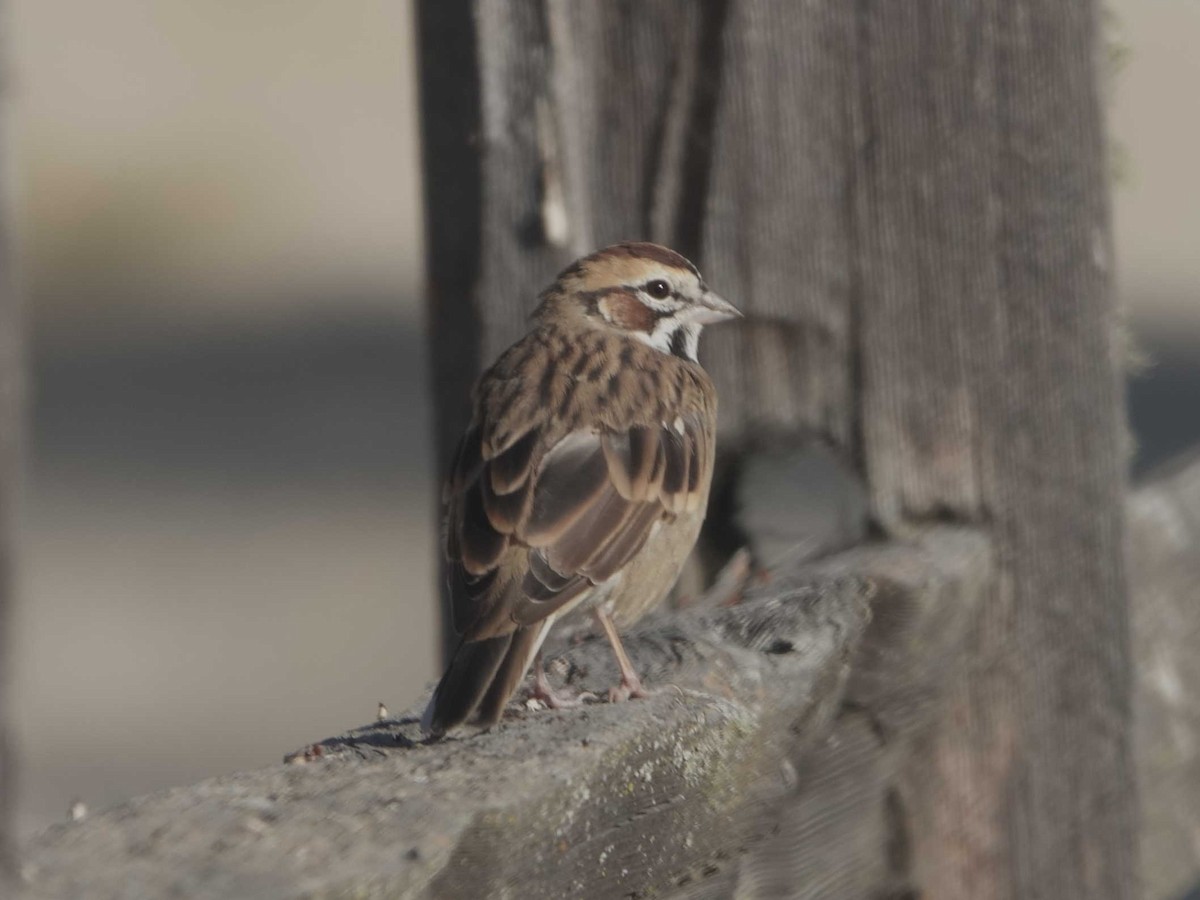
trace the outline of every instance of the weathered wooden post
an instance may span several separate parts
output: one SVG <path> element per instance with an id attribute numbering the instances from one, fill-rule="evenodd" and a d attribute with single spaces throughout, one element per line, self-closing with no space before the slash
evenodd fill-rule
<path id="1" fill-rule="evenodd" d="M 465 387 L 481 365 L 521 332 L 534 295 L 566 260 L 612 240 L 649 237 L 694 257 L 714 284 L 749 314 L 743 327 L 707 337 L 707 364 L 721 388 L 723 447 L 730 457 L 768 440 L 820 434 L 858 465 L 879 527 L 899 540 L 930 522 L 963 523 L 987 534 L 996 565 L 985 605 L 968 632 L 965 675 L 948 684 L 935 727 L 887 787 L 887 812 L 911 883 L 926 897 L 1117 898 L 1135 895 L 1134 793 L 1130 752 L 1131 675 L 1123 546 L 1124 436 L 1111 284 L 1104 132 L 1096 78 L 1097 8 L 1091 0 L 860 2 L 512 0 L 425 0 L 418 4 L 440 459 L 463 425 Z"/>
<path id="2" fill-rule="evenodd" d="M 666 690 L 635 703 L 538 712 L 513 706 L 496 729 L 424 743 L 414 710 L 299 749 L 280 764 L 161 792 L 50 830 L 31 843 L 21 869 L 32 896 L 560 897 L 1131 898 L 1138 894 L 1125 541 L 1124 441 L 1110 274 L 1103 131 L 1095 80 L 1096 7 L 1085 0 L 938 0 L 781 3 L 763 0 L 420 0 L 419 19 L 438 433 L 443 462 L 464 421 L 466 388 L 482 364 L 521 332 L 536 291 L 571 257 L 620 238 L 654 238 L 695 257 L 714 286 L 748 312 L 744 325 L 711 334 L 705 352 L 722 394 L 721 450 L 744 510 L 780 447 L 820 438 L 860 474 L 876 530 L 872 541 L 817 560 L 784 559 L 735 606 L 669 612 L 645 622 L 626 642 L 636 666 Z M 1159 870 L 1146 898 L 1165 900 L 1200 867 L 1178 826 L 1191 827 L 1195 753 L 1194 655 L 1181 636 L 1194 618 L 1200 463 L 1140 491 L 1132 501 L 1138 608 L 1138 765 L 1153 802 L 1139 841 Z M 612 682 L 611 653 L 587 640 L 559 651 L 574 685 L 593 690 Z"/>
<path id="3" fill-rule="evenodd" d="M 22 353 L 21 331 L 11 269 L 10 238 L 6 213 L 11 200 L 7 178 L 0 185 L 0 888 L 15 871 L 15 853 L 11 833 L 15 787 L 11 743 L 8 731 L 8 696 L 6 691 L 10 673 L 8 628 L 13 604 L 15 551 L 15 504 L 17 499 L 19 475 L 19 456 L 22 410 Z M 0 121 L 0 157 L 7 157 L 7 120 Z"/>

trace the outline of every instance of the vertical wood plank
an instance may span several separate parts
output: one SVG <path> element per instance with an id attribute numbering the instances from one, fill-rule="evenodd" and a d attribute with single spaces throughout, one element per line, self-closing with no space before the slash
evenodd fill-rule
<path id="1" fill-rule="evenodd" d="M 854 263 L 851 167 L 856 142 L 853 110 L 846 104 L 855 76 L 852 61 L 854 20 L 849 9 L 838 3 L 779 4 L 763 0 L 733 2 L 722 44 L 722 75 L 701 257 L 712 281 L 747 314 L 740 328 L 716 329 L 706 337 L 706 362 L 721 395 L 721 435 L 734 443 L 807 432 L 825 436 L 844 452 L 854 449 Z"/>
<path id="2" fill-rule="evenodd" d="M 947 0 L 780 3 L 769 0 L 575 0 L 479 0 L 447 5 L 420 3 L 425 22 L 459 15 L 454 76 L 441 50 L 427 40 L 422 72 L 458 103 L 447 124 L 438 105 L 425 105 L 433 323 L 438 372 L 439 454 L 446 460 L 463 421 L 464 381 L 522 332 L 536 294 L 570 258 L 619 238 L 657 238 L 696 258 L 714 285 L 749 313 L 744 324 L 708 335 L 702 352 L 721 392 L 721 434 L 726 451 L 776 437 L 823 436 L 860 465 L 880 528 L 900 536 L 928 520 L 961 521 L 990 530 L 998 567 L 990 604 L 971 640 L 968 677 L 955 683 L 943 724 L 904 793 L 915 883 L 931 897 L 1130 897 L 1135 869 L 1129 751 L 1129 661 L 1122 514 L 1121 397 L 1114 345 L 1103 132 L 1095 74 L 1096 8 L 1092 0 Z M 445 203 L 436 180 L 462 181 Z"/>
<path id="3" fill-rule="evenodd" d="M 3 102 L 0 106 L 0 172 L 5 173 L 0 188 L 0 888 L 16 873 L 16 846 L 12 832 L 13 802 L 16 787 L 9 722 L 9 685 L 12 669 L 10 658 L 11 637 L 10 626 L 15 597 L 16 537 L 16 506 L 19 495 L 24 388 L 22 327 L 12 268 L 10 212 L 12 201 L 7 175 L 8 137 L 8 104 Z M 7 83 L 0 83 L 0 88 L 7 88 Z"/>
<path id="4" fill-rule="evenodd" d="M 877 515 L 893 531 L 916 519 L 952 518 L 990 525 L 1002 566 L 973 642 L 970 676 L 956 686 L 946 723 L 933 741 L 922 825 L 914 830 L 919 885 L 928 897 L 1128 897 L 1135 889 L 1127 592 L 1123 560 L 1122 406 L 1114 341 L 1103 128 L 1095 75 L 1096 11 L 1091 2 L 860 4 L 861 100 L 870 153 L 859 160 L 862 273 L 862 409 L 866 472 Z"/>

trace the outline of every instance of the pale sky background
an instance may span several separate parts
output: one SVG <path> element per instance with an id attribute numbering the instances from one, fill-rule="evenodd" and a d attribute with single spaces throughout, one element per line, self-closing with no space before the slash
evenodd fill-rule
<path id="1" fill-rule="evenodd" d="M 410 3 L 393 0 L 8 0 L 9 122 L 21 264 L 35 331 L 36 397 L 16 642 L 15 700 L 21 768 L 20 825 L 26 832 L 63 818 L 73 797 L 99 808 L 137 793 L 232 769 L 274 763 L 289 749 L 369 720 L 379 699 L 402 710 L 434 671 L 429 425 L 419 327 L 420 203 Z M 1140 330 L 1200 353 L 1200 55 L 1200 0 L 1113 0 L 1116 39 L 1130 50 L 1117 82 L 1110 127 L 1127 159 L 1115 202 L 1119 286 Z"/>
<path id="2" fill-rule="evenodd" d="M 10 110 L 22 264 L 35 336 L 35 405 L 14 673 L 23 832 L 62 819 L 73 797 L 96 809 L 141 792 L 229 770 L 273 763 L 297 746 L 370 720 L 380 700 L 401 711 L 434 673 L 433 510 L 423 347 L 419 341 L 420 209 L 410 4 L 393 0 L 9 0 Z"/>
<path id="3" fill-rule="evenodd" d="M 1106 5 L 1115 13 L 1115 37 L 1129 49 L 1127 59 L 1116 78 L 1115 99 L 1110 116 L 1110 129 L 1127 161 L 1119 164 L 1123 177 L 1114 194 L 1115 226 L 1119 290 L 1142 320 L 1157 316 L 1168 317 L 1195 335 L 1200 335 L 1200 112 L 1200 2 L 1196 0 L 1113 0 Z"/>

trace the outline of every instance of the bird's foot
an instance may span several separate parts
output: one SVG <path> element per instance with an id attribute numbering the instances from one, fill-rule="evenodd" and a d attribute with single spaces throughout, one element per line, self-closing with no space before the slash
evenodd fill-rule
<path id="1" fill-rule="evenodd" d="M 595 694 L 585 691 L 573 696 L 555 691 L 545 679 L 535 679 L 529 695 L 529 699 L 538 701 L 550 709 L 568 709 L 580 707 L 587 701 L 598 699 Z"/>
<path id="2" fill-rule="evenodd" d="M 610 703 L 618 703 L 630 699 L 639 699 L 651 696 L 652 692 L 644 687 L 637 675 L 629 676 L 623 676 L 619 684 L 608 691 L 608 699 Z"/>
<path id="3" fill-rule="evenodd" d="M 548 708 L 553 709 L 566 709 L 577 708 L 584 705 L 586 701 L 597 700 L 596 695 L 586 691 L 574 696 L 567 695 L 553 691 L 532 691 L 529 699 L 538 701 Z"/>

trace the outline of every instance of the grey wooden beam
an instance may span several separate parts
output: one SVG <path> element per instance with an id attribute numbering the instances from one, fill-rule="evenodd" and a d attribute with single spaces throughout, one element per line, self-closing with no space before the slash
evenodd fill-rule
<path id="1" fill-rule="evenodd" d="M 589 891 L 636 894 L 653 887 L 678 898 L 756 897 L 790 884 L 793 896 L 855 897 L 867 890 L 901 892 L 912 885 L 907 833 L 933 812 L 917 789 L 930 763 L 934 719 L 945 711 L 944 691 L 970 662 L 961 655 L 993 571 L 987 542 L 970 532 L 943 528 L 912 541 L 863 547 L 781 574 L 730 610 L 665 615 L 653 620 L 629 643 L 636 659 L 659 685 L 676 685 L 647 701 L 557 713 L 516 711 L 496 730 L 422 746 L 411 719 L 374 724 L 303 749 L 310 765 L 278 765 L 142 797 L 79 823 L 57 825 L 32 842 L 24 861 L 27 886 L 34 897 L 304 897 L 450 897 L 465 890 L 514 896 L 552 896 L 585 882 Z M 1200 877 L 1200 854 L 1187 836 L 1200 830 L 1200 666 L 1193 651 L 1200 624 L 1200 457 L 1166 470 L 1133 493 L 1129 505 L 1134 602 L 1136 758 L 1141 789 L 1141 850 L 1147 861 L 1143 898 L 1171 900 Z M 602 643 L 588 641 L 563 653 L 573 686 L 603 688 L 616 674 Z M 799 722 L 802 739 L 794 750 L 780 742 Z"/>
<path id="2" fill-rule="evenodd" d="M 990 568 L 986 541 L 968 531 L 937 528 L 910 543 L 861 548 L 813 567 L 783 567 L 733 608 L 658 615 L 627 642 L 637 665 L 660 690 L 648 700 L 557 712 L 516 710 L 491 733 L 464 732 L 438 744 L 421 743 L 413 715 L 364 727 L 303 749 L 287 764 L 222 777 L 136 799 L 80 822 L 55 826 L 31 843 L 22 872 L 33 896 L 95 898 L 185 896 L 192 898 L 560 896 L 639 896 L 649 890 L 687 890 L 737 873 L 739 858 L 771 845 L 762 825 L 822 775 L 805 761 L 829 756 L 828 739 L 844 715 L 846 692 L 860 711 L 874 708 L 871 736 L 908 727 L 886 710 L 921 706 L 937 679 L 937 646 L 956 642 L 954 622 L 969 620 L 983 598 Z M 587 640 L 562 652 L 572 686 L 600 691 L 617 677 L 603 642 Z M 878 666 L 910 674 L 890 686 L 868 676 Z M 871 603 L 888 605 L 869 627 Z"/>

